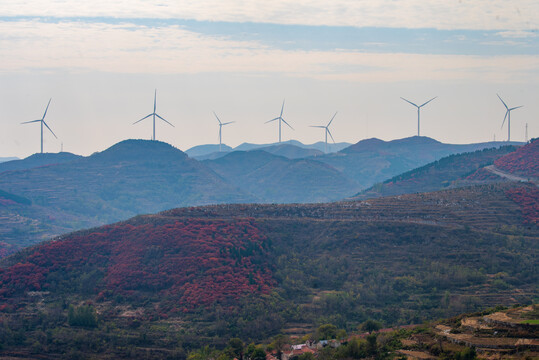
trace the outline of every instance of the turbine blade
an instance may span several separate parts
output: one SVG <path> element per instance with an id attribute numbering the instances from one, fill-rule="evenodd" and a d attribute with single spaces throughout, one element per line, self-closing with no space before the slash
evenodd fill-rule
<path id="1" fill-rule="evenodd" d="M 222 126 L 224 126 L 230 124 L 235 123 L 235 121 L 230 121 L 232 122 L 227 122 L 222 124 Z"/>
<path id="2" fill-rule="evenodd" d="M 159 115 L 157 114 L 155 114 L 156 116 L 167 123 L 173 127 L 175 126 L 169 122 Z"/>
<path id="3" fill-rule="evenodd" d="M 510 111 L 523 107 L 523 105 L 521 106 L 519 106 L 508 109 Z"/>
<path id="4" fill-rule="evenodd" d="M 213 113 L 218 121 L 220 125 L 221 124 L 222 124 L 220 120 L 214 111 L 213 112 Z"/>
<path id="5" fill-rule="evenodd" d="M 327 126 L 328 128 L 337 114 L 337 112 L 336 112 L 331 119 Z"/>
<path id="6" fill-rule="evenodd" d="M 48 110 L 50 103 L 52 99 L 51 97 L 48 103 L 42 119 L 44 119 Z"/>
<path id="7" fill-rule="evenodd" d="M 281 118 L 279 117 L 272 119 L 265 122 L 266 123 L 272 122 L 273 121 L 278 120 Z"/>
<path id="8" fill-rule="evenodd" d="M 423 104 L 418 107 L 423 107 L 424 106 L 430 102 L 437 98 L 437 96 L 429 100 Z"/>
<path id="9" fill-rule="evenodd" d="M 281 111 L 280 116 L 282 119 L 282 116 L 284 108 L 285 100 L 283 100 L 282 108 Z"/>
<path id="10" fill-rule="evenodd" d="M 335 144 L 335 140 L 334 140 L 332 135 L 329 129 L 330 128 L 326 128 L 326 130 L 330 136 L 334 144 Z"/>
<path id="11" fill-rule="evenodd" d="M 280 119 L 293 130 L 295 129 L 282 118 Z"/>
<path id="12" fill-rule="evenodd" d="M 155 88 L 154 97 L 154 114 L 156 111 L 156 90 Z"/>
<path id="13" fill-rule="evenodd" d="M 44 120 L 43 123 L 55 137 L 57 139 L 58 139 L 54 132 L 52 130 L 47 124 Z"/>
<path id="14" fill-rule="evenodd" d="M 135 124 L 153 115 L 153 114 L 154 113 L 150 114 L 135 122 L 132 124 Z"/>
<path id="15" fill-rule="evenodd" d="M 498 94 L 496 94 L 500 100 L 506 108 L 507 110 L 508 108 L 508 106 L 506 104 Z"/>
<path id="16" fill-rule="evenodd" d="M 309 127 L 322 128 L 326 128 L 326 126 L 320 126 L 312 125 Z"/>
<path id="17" fill-rule="evenodd" d="M 416 104 L 402 97 L 401 98 L 401 99 L 407 102 L 416 107 L 418 107 Z"/>
<path id="18" fill-rule="evenodd" d="M 501 128 L 503 128 L 503 126 L 508 115 L 509 114 L 509 110 L 507 110 L 505 114 L 504 119 L 502 123 Z"/>
<path id="19" fill-rule="evenodd" d="M 30 123 L 39 122 L 43 120 L 41 119 L 36 120 L 23 122 L 20 124 L 26 124 Z"/>

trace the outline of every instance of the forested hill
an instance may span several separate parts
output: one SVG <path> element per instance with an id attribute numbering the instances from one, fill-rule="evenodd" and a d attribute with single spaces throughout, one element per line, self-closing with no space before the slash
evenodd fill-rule
<path id="1" fill-rule="evenodd" d="M 480 150 L 473 152 L 451 155 L 438 160 L 416 169 L 401 174 L 377 184 L 351 198 L 357 200 L 378 197 L 422 192 L 435 191 L 454 186 L 463 186 L 470 185 L 470 183 L 462 180 L 479 169 L 492 164 L 498 159 L 517 150 L 517 146 L 504 146 L 497 148 L 492 148 Z"/>
<path id="2" fill-rule="evenodd" d="M 539 138 L 535 138 L 531 142 L 520 148 L 516 151 L 500 158 L 495 161 L 494 163 L 496 167 L 503 171 L 529 178 L 539 179 Z"/>
<path id="3" fill-rule="evenodd" d="M 522 143 L 510 143 L 496 142 L 469 144 L 446 144 L 431 138 L 414 136 L 390 141 L 385 141 L 378 139 L 365 139 L 337 153 L 317 157 L 316 159 L 327 163 L 340 171 L 349 178 L 357 182 L 365 189 L 391 178 L 451 155 L 507 145 L 518 145 Z"/>
<path id="4" fill-rule="evenodd" d="M 291 327 L 311 327 L 326 321 L 351 330 L 368 318 L 374 318 L 388 325 L 413 323 L 497 304 L 529 301 L 536 295 L 539 229 L 525 209 L 533 202 L 537 208 L 537 188 L 533 185 L 505 183 L 353 202 L 303 205 L 220 205 L 176 209 L 153 215 L 139 216 L 124 222 L 71 234 L 24 250 L 4 260 L 0 273 L 1 311 L 10 312 L 13 321 L 39 309 L 43 321 L 56 329 L 50 335 L 71 338 L 79 331 L 65 322 L 68 305 L 90 304 L 98 310 L 99 329 L 116 329 L 107 336 L 126 336 L 133 341 L 149 334 L 146 329 L 183 329 L 173 338 L 151 339 L 151 346 L 165 346 L 222 344 L 230 337 L 238 336 L 248 341 L 265 338 Z M 32 329 L 34 319 L 29 318 L 26 329 Z M 513 197 L 516 191 L 522 199 Z M 138 344 L 121 338 L 134 346 Z"/>
<path id="5" fill-rule="evenodd" d="M 181 206 L 236 202 L 247 202 L 255 200 L 226 181 L 209 168 L 190 158 L 179 150 L 165 143 L 155 141 L 127 140 L 117 144 L 102 152 L 68 162 L 23 170 L 0 172 L 0 190 L 30 200 L 30 204 L 6 202 L 0 209 L 0 233 L 4 241 L 21 246 L 25 246 L 72 230 L 118 221 L 140 214 L 160 211 Z"/>
<path id="6" fill-rule="evenodd" d="M 309 203 L 339 200 L 352 194 L 359 189 L 358 184 L 349 179 L 340 172 L 325 163 L 309 159 L 290 159 L 286 157 L 276 155 L 260 150 L 252 150 L 250 151 L 236 151 L 215 160 L 207 160 L 202 163 L 209 167 L 229 182 L 265 203 Z"/>

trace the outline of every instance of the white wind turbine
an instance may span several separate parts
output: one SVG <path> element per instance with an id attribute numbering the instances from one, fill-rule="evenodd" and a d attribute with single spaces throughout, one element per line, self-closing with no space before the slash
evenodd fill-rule
<path id="1" fill-rule="evenodd" d="M 175 126 L 173 125 L 162 117 L 156 113 L 156 90 L 155 88 L 154 99 L 154 104 L 153 113 L 152 113 L 133 123 L 133 125 L 151 116 L 153 116 L 153 133 L 152 140 L 156 140 L 155 133 L 155 118 L 157 117 L 173 127 Z"/>
<path id="2" fill-rule="evenodd" d="M 280 113 L 279 117 L 277 117 L 268 121 L 265 122 L 267 123 L 272 122 L 278 120 L 279 120 L 279 143 L 281 143 L 281 122 L 283 122 L 287 125 L 293 130 L 294 130 L 292 126 L 286 122 L 282 116 L 283 114 L 284 107 L 285 101 L 283 100 L 282 108 Z"/>
<path id="3" fill-rule="evenodd" d="M 41 123 L 41 153 L 43 153 L 43 125 L 53 134 L 56 139 L 57 137 L 51 129 L 44 120 L 48 110 L 52 98 L 51 98 L 48 103 L 45 111 L 42 118 L 41 119 L 24 122 L 20 123 L 23 124 L 25 124 L 39 122 Z"/>
<path id="4" fill-rule="evenodd" d="M 235 121 L 228 122 L 224 123 L 223 124 L 214 111 L 213 113 L 219 123 L 219 150 L 221 153 L 222 149 L 222 127 L 226 125 L 234 123 Z"/>
<path id="5" fill-rule="evenodd" d="M 403 100 L 416 107 L 417 108 L 418 120 L 418 131 L 417 136 L 420 136 L 420 109 L 427 104 L 433 100 L 437 98 L 437 96 L 431 99 L 419 106 L 412 102 L 402 97 L 400 98 Z"/>
<path id="6" fill-rule="evenodd" d="M 508 143 L 510 140 L 510 124 L 511 126 L 510 119 L 510 115 L 511 111 L 520 108 L 524 106 L 519 106 L 511 108 L 510 109 L 498 94 L 497 95 L 498 97 L 506 108 L 506 111 L 505 116 L 501 127 L 502 129 L 506 119 L 508 120 Z"/>
<path id="7" fill-rule="evenodd" d="M 337 112 L 336 112 L 331 119 L 329 123 L 325 126 L 315 125 L 311 125 L 311 127 L 321 128 L 325 129 L 325 151 L 327 154 L 327 150 L 328 134 L 329 134 L 333 142 L 335 143 L 335 142 L 329 129 L 329 127 L 333 120 L 337 114 Z"/>

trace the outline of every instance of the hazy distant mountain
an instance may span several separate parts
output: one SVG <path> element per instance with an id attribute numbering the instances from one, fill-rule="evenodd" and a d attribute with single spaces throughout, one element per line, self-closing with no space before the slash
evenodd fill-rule
<path id="1" fill-rule="evenodd" d="M 277 145 L 281 145 L 285 144 L 294 145 L 302 148 L 311 149 L 315 149 L 324 152 L 325 150 L 325 142 L 319 142 L 312 144 L 304 144 L 296 140 L 289 140 L 279 143 L 265 144 L 261 144 L 243 143 L 232 150 L 237 151 L 247 151 L 257 149 L 264 148 Z M 352 144 L 344 142 L 340 142 L 342 143 L 330 144 L 328 142 L 328 153 L 339 151 L 350 146 Z"/>
<path id="2" fill-rule="evenodd" d="M 91 225 L 108 223 L 139 214 L 159 211 L 180 206 L 185 206 L 220 203 L 248 202 L 255 200 L 224 180 L 210 169 L 171 146 L 161 142 L 138 140 L 128 140 L 117 144 L 104 151 L 90 156 L 65 163 L 23 170 L 0 173 L 0 189 L 14 195 L 29 199 L 32 205 L 13 204 L 0 209 L 0 228 L 15 230 L 10 236 L 12 240 L 21 239 L 31 242 L 41 238 L 40 230 L 54 226 L 73 230 Z M 23 221 L 19 217 L 35 222 L 34 226 L 23 228 L 19 226 Z"/>
<path id="3" fill-rule="evenodd" d="M 259 148 L 258 150 L 265 151 L 272 154 L 276 155 L 283 156 L 289 159 L 296 159 L 309 157 L 314 156 L 319 156 L 325 154 L 321 151 L 316 149 L 310 148 L 303 148 L 295 145 L 289 144 L 279 144 L 266 147 Z"/>
<path id="4" fill-rule="evenodd" d="M 233 150 L 230 146 L 223 144 L 222 143 L 221 150 L 219 144 L 207 144 L 205 145 L 201 145 L 195 146 L 185 151 L 186 154 L 190 157 L 196 158 L 202 156 L 209 155 L 209 154 L 221 151 L 226 152 Z"/>
<path id="5" fill-rule="evenodd" d="M 20 170 L 29 169 L 36 167 L 54 164 L 58 164 L 73 161 L 82 157 L 68 152 L 62 152 L 60 153 L 37 153 L 30 156 L 24 159 L 19 159 L 0 163 L 0 173 L 6 171 Z"/>
<path id="6" fill-rule="evenodd" d="M 506 142 L 491 142 L 465 145 L 445 144 L 430 138 L 415 136 L 386 142 L 379 139 L 371 139 L 363 140 L 336 153 L 324 155 L 316 158 L 316 160 L 326 162 L 366 188 L 385 180 L 440 159 L 448 155 L 508 145 Z M 516 146 L 521 143 L 509 143 Z"/>
<path id="7" fill-rule="evenodd" d="M 20 158 L 14 157 L 0 157 L 0 163 L 1 163 L 8 161 L 17 160 Z"/>
<path id="8" fill-rule="evenodd" d="M 207 160 L 203 162 L 231 183 L 255 196 L 262 202 L 279 203 L 304 202 L 320 202 L 340 199 L 353 193 L 355 189 L 360 189 L 357 184 L 332 167 L 324 163 L 307 159 L 290 159 L 260 150 L 235 151 L 215 160 Z"/>

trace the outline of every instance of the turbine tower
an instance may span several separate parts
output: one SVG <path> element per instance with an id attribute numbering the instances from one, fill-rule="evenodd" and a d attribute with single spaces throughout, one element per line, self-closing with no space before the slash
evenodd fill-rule
<path id="1" fill-rule="evenodd" d="M 279 143 L 281 143 L 281 122 L 283 122 L 287 125 L 293 130 L 294 130 L 292 126 L 286 122 L 282 116 L 283 114 L 284 107 L 285 101 L 283 100 L 282 108 L 280 113 L 279 117 L 277 117 L 268 121 L 265 122 L 267 123 L 272 122 L 278 120 L 279 120 Z"/>
<path id="2" fill-rule="evenodd" d="M 234 121 L 223 123 L 221 121 L 218 117 L 214 111 L 213 113 L 219 123 L 219 149 L 220 153 L 222 151 L 221 146 L 222 148 L 222 127 L 229 124 L 236 122 Z"/>
<path id="3" fill-rule="evenodd" d="M 174 127 L 174 125 L 173 125 L 162 117 L 156 113 L 156 90 L 155 88 L 154 98 L 154 102 L 153 113 L 152 113 L 133 123 L 133 125 L 151 116 L 153 116 L 153 133 L 152 140 L 156 141 L 155 130 L 155 118 L 157 117 L 163 121 Z"/>
<path id="4" fill-rule="evenodd" d="M 525 142 L 528 143 L 528 123 L 526 123 L 525 128 Z"/>
<path id="5" fill-rule="evenodd" d="M 511 111 L 520 108 L 524 106 L 519 106 L 511 108 L 510 109 L 498 94 L 497 95 L 498 97 L 505 107 L 506 108 L 506 112 L 502 124 L 501 128 L 502 128 L 505 123 L 506 118 L 508 122 L 508 140 L 506 141 L 510 142 L 510 115 Z"/>
<path id="6" fill-rule="evenodd" d="M 330 121 L 326 126 L 322 126 L 318 125 L 317 126 L 313 125 L 310 126 L 312 127 L 321 128 L 325 129 L 325 153 L 327 153 L 327 148 L 328 134 L 329 134 L 333 142 L 335 143 L 335 142 L 329 129 L 329 127 L 333 120 L 337 114 L 337 111 L 333 116 Z"/>
<path id="7" fill-rule="evenodd" d="M 45 125 L 48 130 L 53 134 L 56 139 L 57 137 L 51 129 L 44 120 L 48 110 L 52 98 L 51 98 L 48 103 L 42 118 L 41 119 L 24 122 L 20 123 L 23 124 L 25 124 L 39 122 L 41 123 L 41 155 L 43 152 L 43 125 Z"/>
<path id="8" fill-rule="evenodd" d="M 416 107 L 417 108 L 418 120 L 418 131 L 417 136 L 420 136 L 420 109 L 427 104 L 433 100 L 437 98 L 437 96 L 431 99 L 419 106 L 412 102 L 402 97 L 400 98 L 403 100 Z"/>

